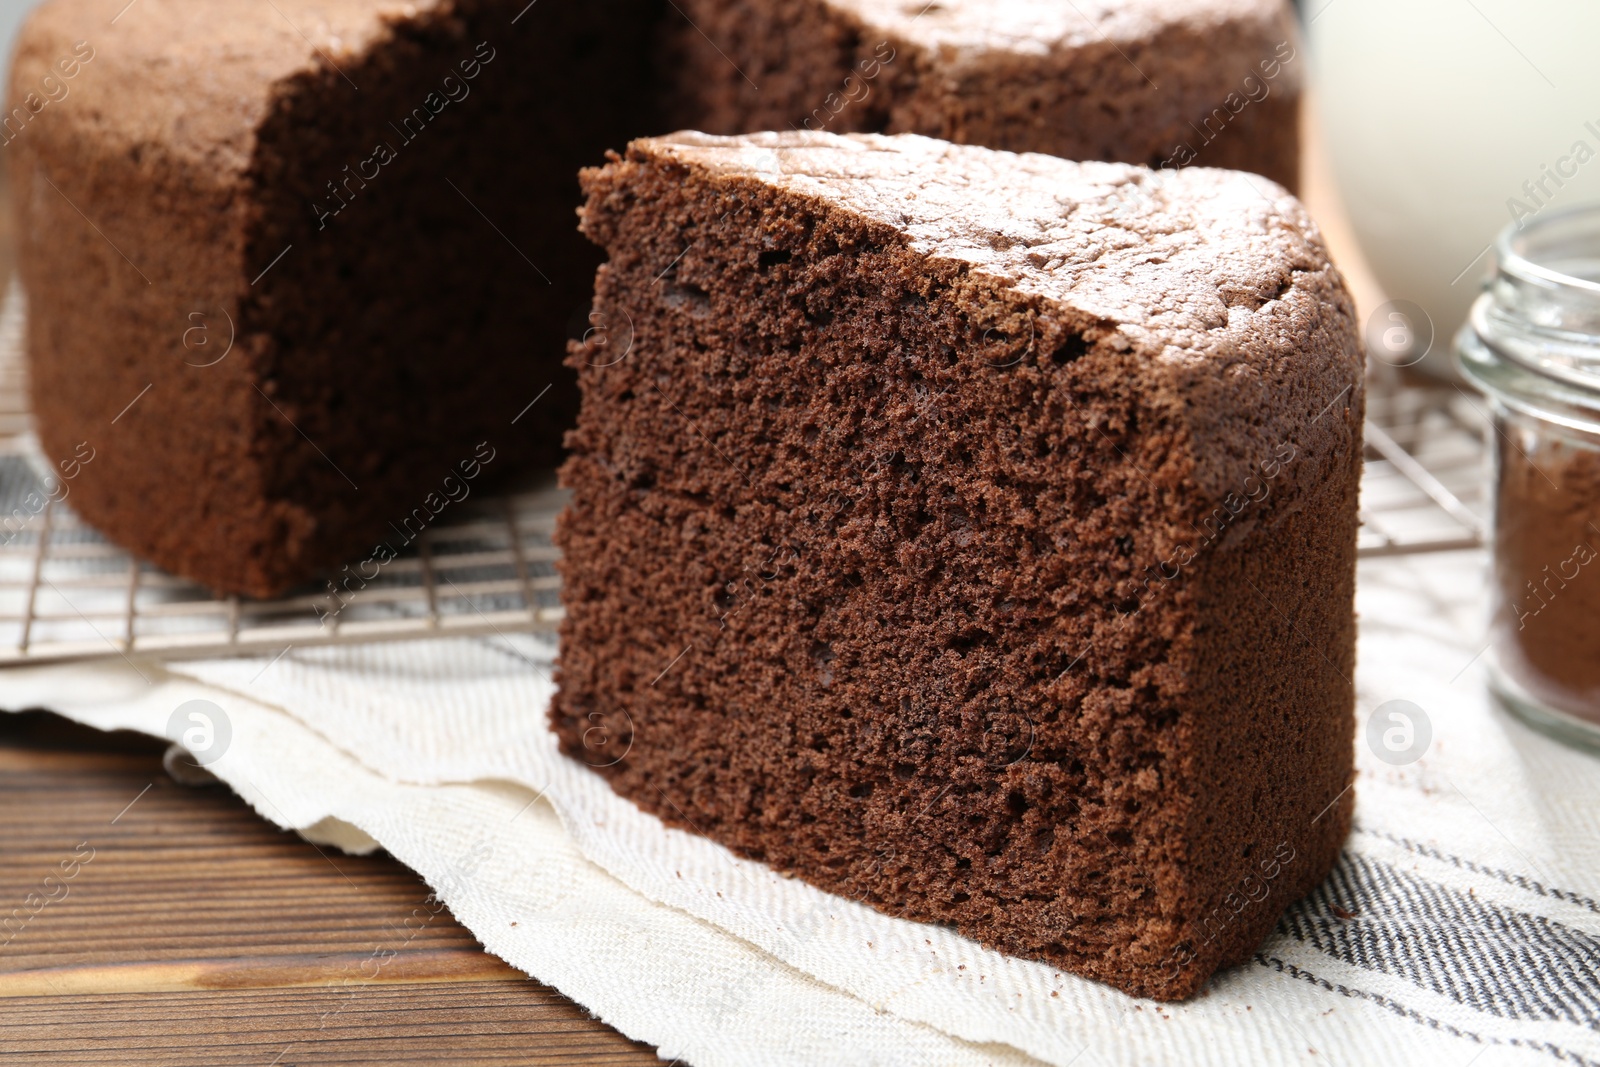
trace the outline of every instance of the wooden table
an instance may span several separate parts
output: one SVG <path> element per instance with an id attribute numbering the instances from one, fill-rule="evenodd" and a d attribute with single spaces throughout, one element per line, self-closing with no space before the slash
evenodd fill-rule
<path id="1" fill-rule="evenodd" d="M 99 733 L 42 712 L 0 716 L 0 1063 L 15 1064 L 311 1065 L 408 1063 L 659 1065 L 653 1052 L 593 1019 L 578 1005 L 484 952 L 469 933 L 429 899 L 429 890 L 413 872 L 387 856 L 353 857 L 318 848 L 263 821 L 225 787 L 181 787 L 162 770 L 163 742 L 139 735 Z"/>

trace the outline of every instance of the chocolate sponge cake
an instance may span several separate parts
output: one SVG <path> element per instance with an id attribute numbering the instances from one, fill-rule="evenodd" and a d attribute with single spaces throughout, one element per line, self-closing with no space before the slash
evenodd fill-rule
<path id="1" fill-rule="evenodd" d="M 1301 68 L 1293 19 L 1284 0 L 1102 0 L 1096 3 L 1034 0 L 677 0 L 688 20 L 669 20 L 680 55 L 676 125 L 729 135 L 760 129 L 848 132 L 910 132 L 1016 151 L 1038 151 L 1073 159 L 1114 160 L 1175 168 L 1193 164 L 1256 171 L 1294 189 L 1297 178 Z"/>
<path id="2" fill-rule="evenodd" d="M 143 557 L 220 590 L 266 595 L 368 551 L 377 539 L 428 521 L 442 481 L 492 453 L 485 475 L 553 461 L 575 405 L 575 385 L 561 364 L 570 322 L 582 329 L 597 253 L 574 229 L 578 167 L 650 128 L 648 78 L 641 68 L 654 5 L 624 0 L 529 5 L 526 0 L 296 0 L 218 5 L 207 0 L 50 0 L 31 19 L 19 42 L 3 139 L 19 211 L 20 265 L 30 303 L 27 343 L 38 434 L 53 457 L 87 440 L 97 455 L 74 485 L 73 504 L 85 518 Z"/>
<path id="3" fill-rule="evenodd" d="M 1066 162 L 902 136 L 787 133 L 728 138 L 689 133 L 642 141 L 584 177 L 583 231 L 609 254 L 597 277 L 597 320 L 632 336 L 629 352 L 574 344 L 583 402 L 562 477 L 574 496 L 559 526 L 566 612 L 553 724 L 566 751 L 582 759 L 597 727 L 627 755 L 598 770 L 639 806 L 825 888 L 914 919 L 947 923 L 992 946 L 1160 999 L 1191 995 L 1217 967 L 1245 959 L 1288 904 L 1325 876 L 1349 827 L 1351 812 L 1356 504 L 1363 406 L 1362 357 L 1351 302 L 1310 218 L 1283 189 L 1230 171 Z"/>
<path id="4" fill-rule="evenodd" d="M 375 540 L 430 522 L 441 481 L 492 453 L 491 477 L 555 462 L 577 393 L 563 360 L 565 337 L 583 332 L 596 251 L 575 232 L 576 170 L 632 137 L 665 129 L 668 100 L 679 124 L 735 133 L 796 123 L 842 129 L 910 129 L 1001 147 L 1095 158 L 1243 165 L 1288 182 L 1294 169 L 1298 70 L 1281 6 L 1268 0 L 1185 0 L 1169 13 L 1151 0 L 1122 0 L 1077 14 L 1075 5 L 945 0 L 909 14 L 892 4 L 765 0 L 557 0 L 283 0 L 219 5 L 209 0 L 46 0 L 20 36 L 0 142 L 16 190 L 35 419 L 46 451 L 64 457 L 86 441 L 99 457 L 75 484 L 74 505 L 96 527 L 146 559 L 219 590 L 266 596 L 368 553 Z M 740 70 L 758 73 L 763 91 L 752 92 Z"/>

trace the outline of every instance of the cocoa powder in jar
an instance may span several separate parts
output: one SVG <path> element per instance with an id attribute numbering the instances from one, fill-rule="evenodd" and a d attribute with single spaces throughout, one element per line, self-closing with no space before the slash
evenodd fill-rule
<path id="1" fill-rule="evenodd" d="M 1515 418 L 1504 419 L 1498 470 L 1495 556 L 1495 649 L 1501 669 L 1532 697 L 1554 709 L 1600 724 L 1600 442 L 1588 443 L 1562 437 L 1548 425 L 1518 425 Z"/>

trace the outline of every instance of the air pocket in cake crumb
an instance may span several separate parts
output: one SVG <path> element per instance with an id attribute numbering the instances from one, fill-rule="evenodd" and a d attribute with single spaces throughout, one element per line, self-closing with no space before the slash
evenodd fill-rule
<path id="1" fill-rule="evenodd" d="M 814 665 L 817 682 L 824 688 L 830 687 L 834 679 L 834 673 L 831 664 L 838 656 L 827 642 L 813 641 L 810 652 L 810 657 Z"/>
<path id="2" fill-rule="evenodd" d="M 693 284 L 667 280 L 661 287 L 663 302 L 669 306 L 685 311 L 692 315 L 705 315 L 710 313 L 711 303 L 709 293 L 704 289 Z"/>

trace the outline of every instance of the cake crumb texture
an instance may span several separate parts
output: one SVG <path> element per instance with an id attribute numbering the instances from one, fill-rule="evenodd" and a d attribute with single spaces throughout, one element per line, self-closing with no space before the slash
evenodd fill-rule
<path id="1" fill-rule="evenodd" d="M 562 478 L 574 497 L 559 526 L 566 612 L 553 723 L 564 748 L 649 812 L 887 913 L 952 925 L 986 944 L 1163 1000 L 1192 995 L 1217 967 L 1246 959 L 1286 906 L 1321 879 L 1335 859 L 1352 813 L 1353 585 L 1363 366 L 1350 301 L 1311 221 L 1283 188 L 1230 172 L 1081 164 L 899 136 L 790 133 L 723 138 L 690 133 L 641 141 L 585 177 L 584 231 L 609 254 L 597 277 L 597 317 L 632 337 L 629 350 L 573 344 L 583 401 Z"/>

